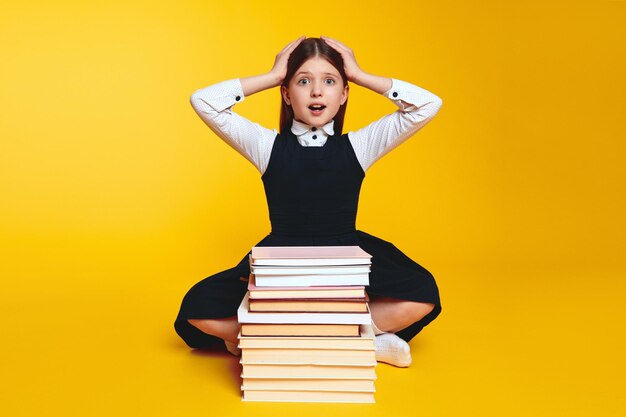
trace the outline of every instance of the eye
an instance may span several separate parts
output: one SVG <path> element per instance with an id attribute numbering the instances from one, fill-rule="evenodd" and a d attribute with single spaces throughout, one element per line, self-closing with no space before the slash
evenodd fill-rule
<path id="1" fill-rule="evenodd" d="M 324 79 L 325 84 L 329 85 L 333 85 L 335 82 L 335 80 L 330 78 L 325 80 Z"/>
<path id="2" fill-rule="evenodd" d="M 309 82 L 310 81 L 306 78 L 302 78 L 297 81 L 297 84 L 302 85 L 308 84 Z"/>

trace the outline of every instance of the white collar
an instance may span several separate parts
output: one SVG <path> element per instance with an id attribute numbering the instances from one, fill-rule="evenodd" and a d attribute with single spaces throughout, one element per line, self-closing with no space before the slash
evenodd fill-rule
<path id="1" fill-rule="evenodd" d="M 298 121 L 294 118 L 292 124 L 291 131 L 297 136 L 301 136 L 307 133 L 313 132 L 313 127 L 305 123 Z M 328 136 L 332 136 L 334 133 L 334 120 L 332 120 L 320 128 Z M 319 129 L 314 129 L 319 133 Z"/>

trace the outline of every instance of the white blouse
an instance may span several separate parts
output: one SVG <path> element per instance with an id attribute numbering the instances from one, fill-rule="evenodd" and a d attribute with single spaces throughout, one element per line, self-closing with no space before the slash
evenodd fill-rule
<path id="1" fill-rule="evenodd" d="M 434 117 L 442 106 L 442 100 L 436 95 L 424 89 L 404 81 L 392 79 L 392 88 L 383 94 L 397 106 L 398 110 L 381 118 L 358 130 L 348 132 L 348 137 L 364 172 L 376 161 L 402 143 L 419 130 Z M 252 163 L 263 175 L 268 165 L 274 141 L 278 133 L 277 129 L 268 129 L 232 111 L 232 107 L 245 99 L 240 80 L 234 79 L 218 83 L 196 91 L 191 96 L 190 101 L 193 108 L 200 117 L 218 136 Z M 291 129 L 302 146 L 323 146 L 329 136 L 334 134 L 332 120 L 320 129 L 316 129 L 304 123 L 294 120 Z"/>

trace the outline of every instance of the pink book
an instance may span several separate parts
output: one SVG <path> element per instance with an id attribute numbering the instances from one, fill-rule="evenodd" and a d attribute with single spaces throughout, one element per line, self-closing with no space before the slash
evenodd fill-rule
<path id="1" fill-rule="evenodd" d="M 295 246 L 273 247 L 264 247 L 254 246 L 250 256 L 250 261 L 251 265 L 260 266 L 264 265 L 281 266 L 348 265 L 356 265 L 371 264 L 371 255 L 358 246 Z"/>

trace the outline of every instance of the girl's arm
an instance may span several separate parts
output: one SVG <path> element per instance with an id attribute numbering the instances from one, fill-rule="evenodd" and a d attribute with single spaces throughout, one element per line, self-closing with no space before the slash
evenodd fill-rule
<path id="1" fill-rule="evenodd" d="M 252 163 L 263 174 L 268 164 L 274 140 L 278 132 L 274 129 L 268 129 L 243 117 L 231 110 L 234 105 L 241 102 L 248 96 L 260 91 L 280 85 L 286 73 L 286 64 L 290 53 L 304 37 L 301 37 L 287 45 L 277 56 L 272 70 L 265 74 L 221 82 L 196 91 L 191 96 L 190 101 L 193 108 L 203 121 L 223 140 Z"/>
<path id="2" fill-rule="evenodd" d="M 442 100 L 436 95 L 424 89 L 410 83 L 394 79 L 369 74 L 363 71 L 357 64 L 352 51 L 344 45 L 337 41 L 326 37 L 322 37 L 327 43 L 341 53 L 344 60 L 344 67 L 349 80 L 357 84 L 372 90 L 387 97 L 398 106 L 398 110 L 391 114 L 387 115 L 363 128 L 353 132 L 349 132 L 348 136 L 363 170 L 366 171 L 372 164 L 398 146 L 418 131 L 434 117 L 442 106 Z"/>
<path id="3" fill-rule="evenodd" d="M 442 100 L 436 95 L 424 89 L 410 83 L 395 79 L 391 79 L 392 87 L 382 94 L 389 99 L 399 108 L 395 112 L 387 115 L 354 132 L 349 132 L 348 136 L 359 161 L 365 172 L 372 164 L 397 147 L 418 131 L 431 120 L 438 112 L 442 105 Z"/>
<path id="4" fill-rule="evenodd" d="M 268 129 L 232 111 L 234 105 L 243 101 L 246 98 L 239 78 L 218 83 L 196 91 L 191 95 L 190 102 L 197 114 L 214 133 L 230 146 L 247 159 L 263 174 L 267 166 L 274 140 L 277 134 L 276 129 Z"/>
<path id="5" fill-rule="evenodd" d="M 244 94 L 248 96 L 257 92 L 280 85 L 286 76 L 288 59 L 291 53 L 306 36 L 301 36 L 284 47 L 276 56 L 273 67 L 268 73 L 250 77 L 242 78 L 241 82 Z"/>

